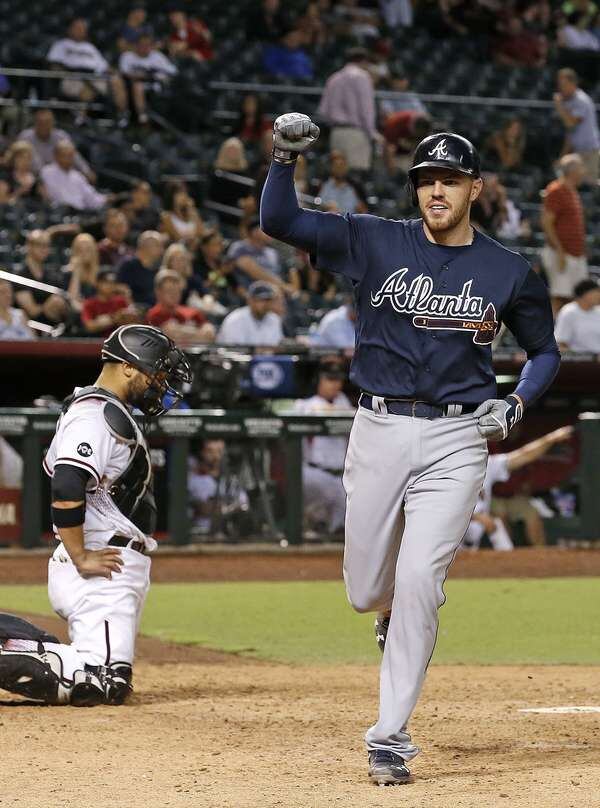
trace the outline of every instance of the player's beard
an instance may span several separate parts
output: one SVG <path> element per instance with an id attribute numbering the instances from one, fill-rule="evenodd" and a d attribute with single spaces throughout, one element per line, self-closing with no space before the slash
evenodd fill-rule
<path id="1" fill-rule="evenodd" d="M 469 208 L 469 200 L 468 198 L 459 206 L 455 206 L 449 211 L 447 216 L 441 217 L 436 217 L 432 216 L 427 208 L 421 212 L 430 232 L 435 233 L 446 232 L 454 228 L 468 216 Z"/>
<path id="2" fill-rule="evenodd" d="M 160 398 L 160 393 L 148 385 L 146 380 L 142 375 L 136 376 L 130 380 L 128 388 L 127 400 L 130 405 L 144 412 L 148 404 L 149 398 Z"/>

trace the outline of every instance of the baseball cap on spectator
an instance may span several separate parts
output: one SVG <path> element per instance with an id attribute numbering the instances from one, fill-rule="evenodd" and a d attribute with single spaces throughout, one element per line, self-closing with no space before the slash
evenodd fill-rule
<path id="1" fill-rule="evenodd" d="M 249 286 L 247 294 L 250 297 L 261 300 L 273 300 L 276 296 L 276 292 L 274 287 L 272 284 L 265 281 L 255 281 Z"/>
<path id="2" fill-rule="evenodd" d="M 588 292 L 593 290 L 597 290 L 600 288 L 597 282 L 591 279 L 585 279 L 576 284 L 574 288 L 574 298 L 580 298 Z"/>

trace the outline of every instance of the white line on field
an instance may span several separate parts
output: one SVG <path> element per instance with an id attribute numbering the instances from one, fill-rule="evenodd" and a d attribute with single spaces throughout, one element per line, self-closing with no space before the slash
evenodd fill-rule
<path id="1" fill-rule="evenodd" d="M 561 706 L 557 707 L 549 707 L 535 708 L 519 709 L 518 712 L 525 713 L 554 714 L 594 713 L 600 713 L 600 706 Z"/>

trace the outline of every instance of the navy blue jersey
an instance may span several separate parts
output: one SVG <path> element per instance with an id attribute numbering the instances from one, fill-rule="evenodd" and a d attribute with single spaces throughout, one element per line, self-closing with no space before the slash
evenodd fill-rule
<path id="1" fill-rule="evenodd" d="M 553 357 L 546 365 L 547 375 L 536 385 L 528 368 L 530 390 L 516 388 L 528 402 L 550 384 L 558 366 L 559 356 L 553 333 L 553 317 L 546 288 L 523 257 L 476 231 L 472 245 L 450 248 L 432 243 L 426 238 L 422 220 L 395 221 L 369 215 L 341 215 L 300 210 L 285 189 L 293 186 L 290 167 L 273 164 L 263 195 L 262 206 L 263 230 L 313 253 L 316 268 L 341 273 L 353 281 L 357 308 L 356 343 L 350 378 L 361 389 L 381 396 L 422 400 L 436 404 L 477 404 L 497 395 L 492 360 L 491 343 L 503 320 L 530 358 L 545 352 Z"/>

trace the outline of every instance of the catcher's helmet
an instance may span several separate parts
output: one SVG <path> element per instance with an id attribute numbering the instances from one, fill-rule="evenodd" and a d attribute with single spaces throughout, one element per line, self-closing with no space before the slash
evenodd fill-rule
<path id="1" fill-rule="evenodd" d="M 409 189 L 412 198 L 413 204 L 417 204 L 416 182 L 419 169 L 429 167 L 445 168 L 462 173 L 475 178 L 480 176 L 480 159 L 477 151 L 471 142 L 465 138 L 454 133 L 443 132 L 431 135 L 423 139 L 417 146 L 414 153 L 411 167 L 409 171 Z"/>
<path id="2" fill-rule="evenodd" d="M 183 399 L 184 387 L 192 383 L 192 371 L 184 353 L 159 329 L 145 325 L 127 325 L 116 328 L 103 343 L 101 357 L 103 362 L 126 362 L 149 376 L 151 383 L 139 400 L 129 402 L 137 407 L 146 415 L 152 417 L 160 415 Z"/>

